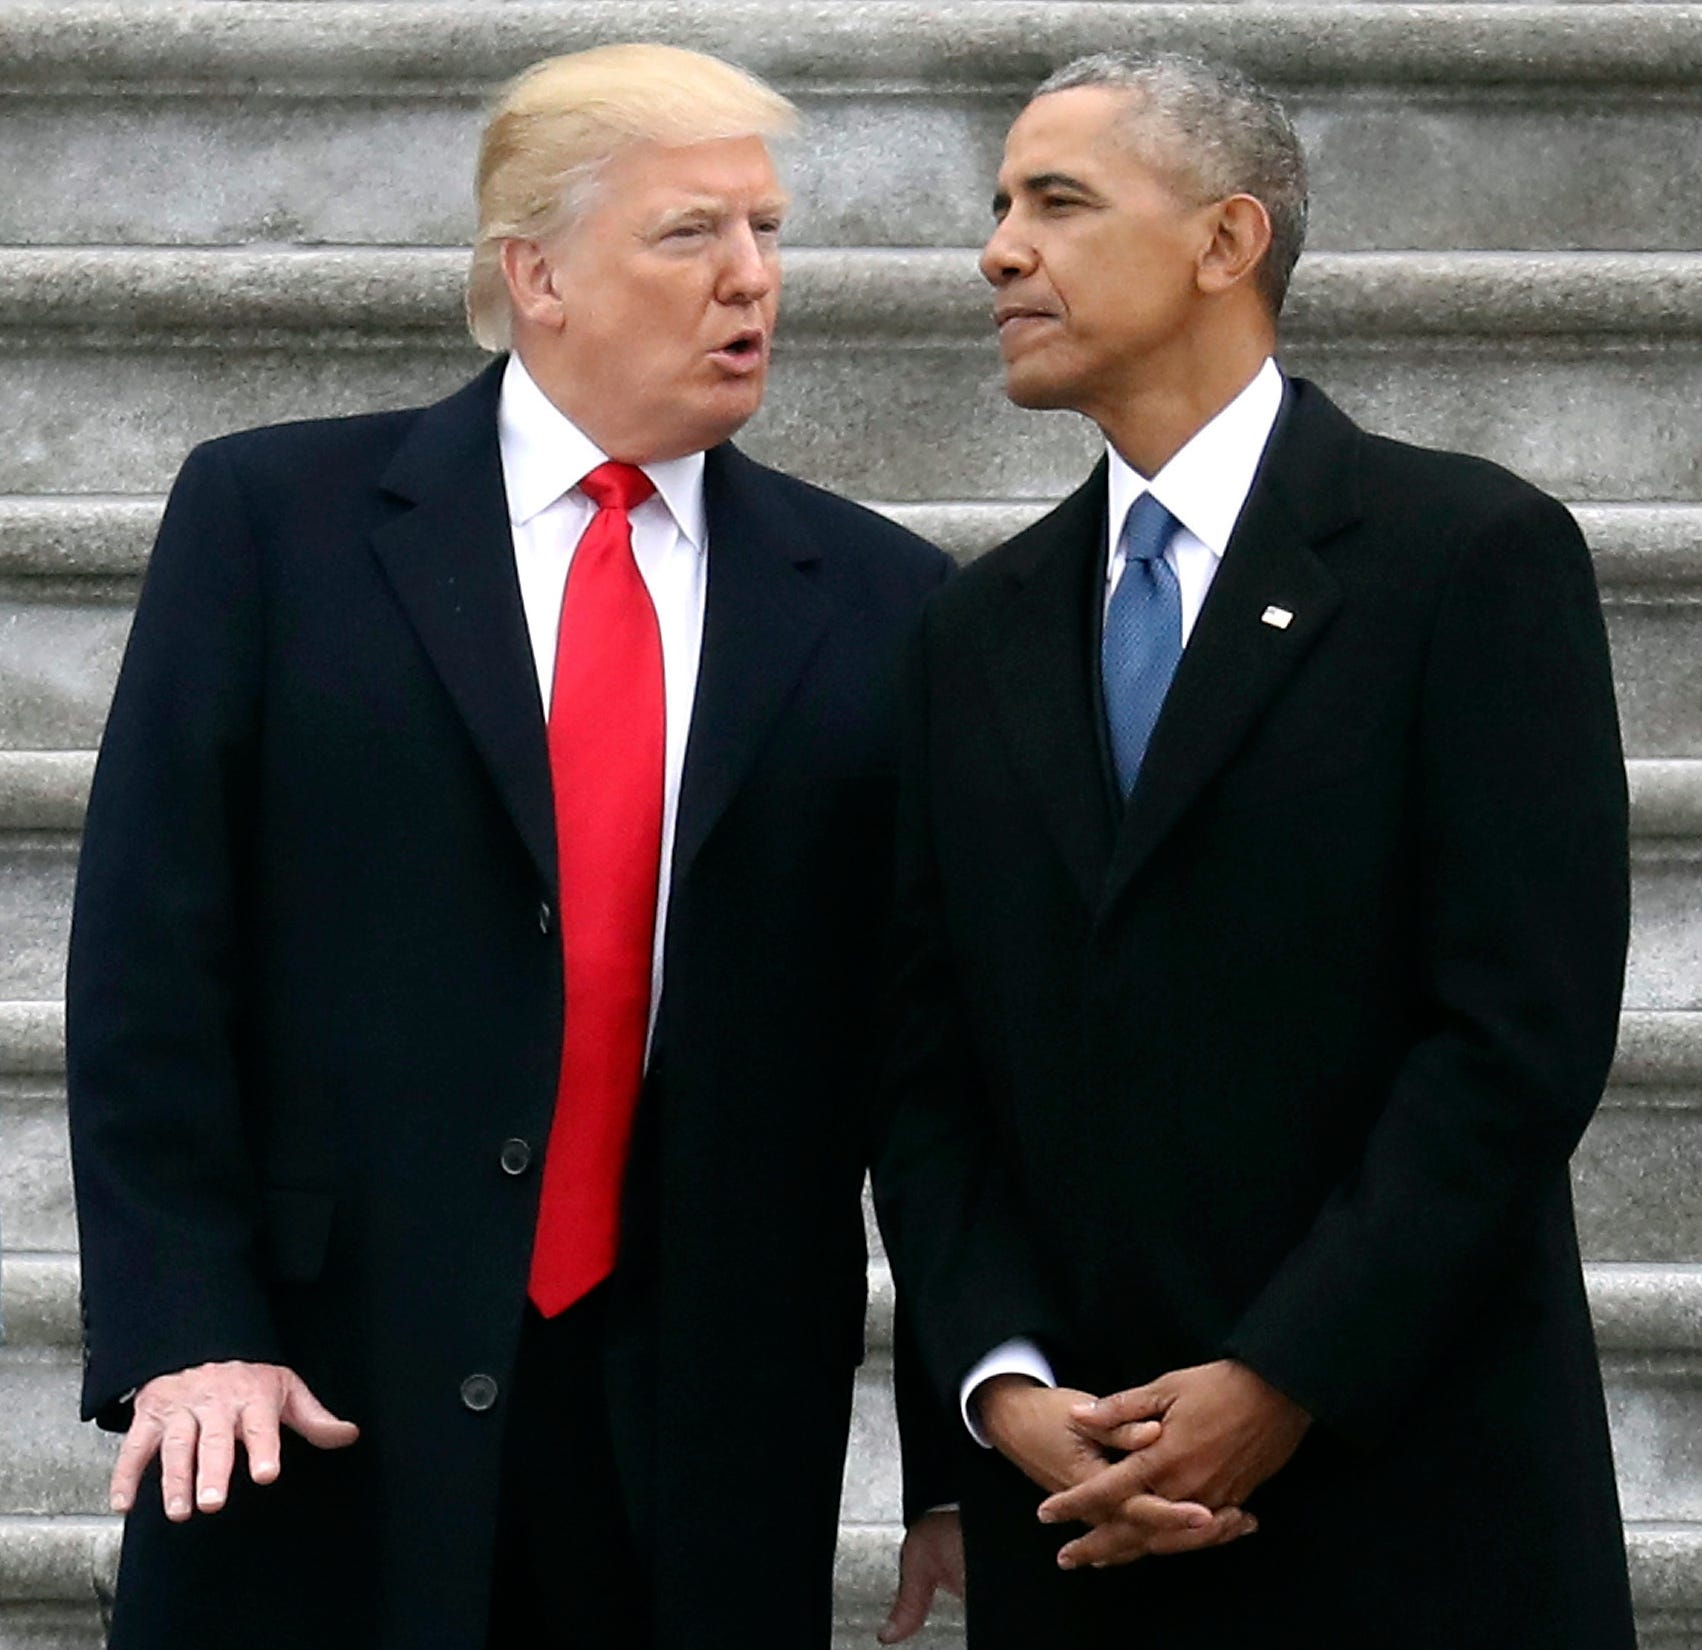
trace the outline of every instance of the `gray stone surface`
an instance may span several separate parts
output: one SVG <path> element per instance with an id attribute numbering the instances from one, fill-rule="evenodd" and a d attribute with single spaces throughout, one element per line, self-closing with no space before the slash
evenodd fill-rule
<path id="1" fill-rule="evenodd" d="M 131 616 L 128 607 L 112 604 L 0 601 L 0 742 L 13 749 L 71 750 L 97 747 Z"/>
<path id="2" fill-rule="evenodd" d="M 0 770 L 0 826 L 76 825 L 70 772 L 56 773 L 50 752 L 92 751 L 98 743 L 130 620 L 129 603 L 114 599 L 87 599 L 69 580 L 16 580 L 9 591 L 0 590 L 0 751 L 43 753 L 29 773 L 17 768 L 13 782 Z M 1608 621 L 1625 744 L 1633 756 L 1686 757 L 1702 751 L 1702 584 L 1693 590 L 1608 601 Z M 24 788 L 10 789 L 11 784 L 65 797 L 60 813 L 27 814 Z"/>
<path id="3" fill-rule="evenodd" d="M 0 836 L 0 934 L 5 936 L 0 951 L 0 1000 L 44 1001 L 61 996 L 64 952 L 74 877 L 76 849 L 75 838 L 43 834 Z"/>
<path id="4" fill-rule="evenodd" d="M 1626 975 L 1625 1001 L 1634 1007 L 1654 1009 L 1691 1009 L 1702 1006 L 1702 860 L 1694 844 L 1666 847 L 1646 846 L 1633 854 L 1632 947 Z"/>
<path id="5" fill-rule="evenodd" d="M 0 1603 L 0 1650 L 99 1650 L 105 1643 L 102 1619 L 96 1606 L 16 1605 Z"/>
<path id="6" fill-rule="evenodd" d="M 75 1251 L 76 1241 L 63 1084 L 27 1078 L 0 1078 L 0 1237 L 8 1251 Z"/>
<path id="7" fill-rule="evenodd" d="M 108 101 L 13 97 L 0 107 L 0 147 L 16 160 L 12 186 L 0 200 L 0 242 L 16 244 L 461 244 L 473 225 L 471 167 L 482 106 L 478 97 L 166 96 Z M 1418 93 L 1358 88 L 1298 91 L 1291 106 L 1311 158 L 1317 207 L 1308 235 L 1315 249 L 1576 248 L 1702 248 L 1702 190 L 1697 190 L 1693 137 L 1702 103 L 1694 94 L 1550 88 L 1483 95 L 1443 89 Z M 858 91 L 803 95 L 804 133 L 781 152 L 794 203 L 786 234 L 795 245 L 978 245 L 991 228 L 989 202 L 1006 126 L 1022 100 L 1014 91 Z M 79 212 L 68 224 L 63 202 L 74 193 Z"/>
<path id="8" fill-rule="evenodd" d="M 1702 1521 L 1702 1396 L 1698 1389 L 1699 1367 L 1693 1359 L 1676 1360 L 1660 1368 L 1621 1369 L 1611 1357 L 1603 1361 L 1623 1514 L 1628 1519 L 1658 1519 L 1689 1522 Z"/>
<path id="9" fill-rule="evenodd" d="M 425 254 L 90 253 L 74 257 L 0 252 L 0 434 L 0 492 L 160 491 L 193 441 L 246 423 L 416 402 L 453 386 L 478 362 L 454 330 L 460 256 Z M 1702 393 L 1702 258 L 1435 256 L 1428 260 L 1368 254 L 1303 263 L 1287 360 L 1320 380 L 1370 426 L 1432 445 L 1461 447 L 1506 462 L 1553 492 L 1582 501 L 1702 499 L 1702 429 L 1690 413 Z M 752 451 L 842 491 L 890 499 L 1056 496 L 1081 475 L 1095 442 L 1081 419 L 1026 415 L 1007 405 L 986 324 L 986 300 L 962 253 L 867 252 L 796 255 L 770 403 L 747 433 Z"/>
<path id="10" fill-rule="evenodd" d="M 1678 1089 L 1610 1090 L 1573 1159 L 1573 1182 L 1580 1243 L 1584 1253 L 1595 1260 L 1629 1262 L 1680 1262 L 1702 1253 L 1702 1178 L 1696 1171 L 1702 1160 L 1702 1088 Z"/>
<path id="11" fill-rule="evenodd" d="M 134 580 L 144 569 L 162 506 L 158 495 L 0 495 L 0 586 L 19 601 L 110 599 L 134 598 Z M 1605 603 L 1631 607 L 1702 603 L 1702 506 L 1682 503 L 1593 503 L 1572 506 L 1592 546 Z M 1053 500 L 937 500 L 898 504 L 873 497 L 865 500 L 946 549 L 960 561 L 968 561 L 1032 523 Z"/>
<path id="12" fill-rule="evenodd" d="M 868 83 L 945 89 L 1028 86 L 1049 66 L 1108 43 L 1199 51 L 1231 59 L 1274 85 L 1360 83 L 1404 87 L 1600 86 L 1693 88 L 1702 69 L 1702 21 L 1688 4 L 1450 5 L 1271 3 L 1130 5 L 1111 0 L 885 0 L 875 6 L 845 7 L 818 0 L 634 0 L 615 8 L 590 0 L 462 6 L 421 4 L 282 6 L 165 0 L 113 5 L 13 0 L 5 8 L 3 86 L 64 94 L 95 86 L 218 93 L 237 79 L 259 90 L 368 94 L 429 88 L 441 96 L 483 87 L 538 57 L 611 39 L 661 38 L 738 59 L 790 90 Z"/>
<path id="13" fill-rule="evenodd" d="M 1663 600 L 1609 601 L 1606 611 L 1622 730 L 1627 749 L 1643 756 L 1694 756 L 1702 752 L 1702 599 L 1668 595 Z"/>
<path id="14" fill-rule="evenodd" d="M 114 1439 L 76 1421 L 80 1364 L 76 1353 L 68 1349 L 8 1345 L 0 1348 L 0 1414 L 4 1415 L 6 1471 L 0 1482 L 0 1516 L 84 1514 L 105 1508 L 105 1489 L 116 1447 Z M 0 1597 L 16 1596 L 0 1585 Z M 15 1561 L 11 1555 L 0 1563 L 8 1567 Z"/>

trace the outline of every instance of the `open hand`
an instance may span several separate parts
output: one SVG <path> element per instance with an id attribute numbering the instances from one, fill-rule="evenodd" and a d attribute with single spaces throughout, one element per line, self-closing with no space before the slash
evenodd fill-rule
<path id="1" fill-rule="evenodd" d="M 318 1448 L 333 1449 L 351 1445 L 359 1435 L 357 1426 L 332 1414 L 291 1369 L 271 1364 L 220 1361 L 150 1380 L 135 1395 L 133 1420 L 121 1447 L 109 1486 L 112 1510 L 126 1513 L 133 1504 L 143 1471 L 157 1452 L 161 1458 L 163 1500 L 167 1518 L 177 1523 L 190 1519 L 194 1507 L 211 1513 L 225 1506 L 239 1438 L 247 1455 L 249 1475 L 256 1484 L 271 1484 L 280 1473 L 280 1426 L 287 1426 Z"/>

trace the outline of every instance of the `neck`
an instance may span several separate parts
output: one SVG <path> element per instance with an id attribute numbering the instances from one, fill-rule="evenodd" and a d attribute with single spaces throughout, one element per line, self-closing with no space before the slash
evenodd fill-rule
<path id="1" fill-rule="evenodd" d="M 1141 363 L 1104 407 L 1084 408 L 1122 458 L 1141 475 L 1149 479 L 1247 387 L 1275 348 L 1274 329 L 1262 322 L 1205 340 L 1204 347 L 1182 348 L 1157 371 L 1153 362 Z"/>

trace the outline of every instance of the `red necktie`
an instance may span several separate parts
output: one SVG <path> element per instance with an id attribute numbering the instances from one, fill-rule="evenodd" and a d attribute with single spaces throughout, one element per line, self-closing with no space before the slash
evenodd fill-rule
<path id="1" fill-rule="evenodd" d="M 546 1157 L 529 1285 L 530 1298 L 545 1316 L 554 1316 L 587 1293 L 614 1269 L 621 1193 L 647 1038 L 663 802 L 665 709 L 662 650 L 655 611 L 633 556 L 628 511 L 653 493 L 652 482 L 635 466 L 608 461 L 579 484 L 599 508 L 577 546 L 563 597 L 547 734 L 556 817 L 560 929 L 564 955 L 565 1017 L 558 1096 Z"/>

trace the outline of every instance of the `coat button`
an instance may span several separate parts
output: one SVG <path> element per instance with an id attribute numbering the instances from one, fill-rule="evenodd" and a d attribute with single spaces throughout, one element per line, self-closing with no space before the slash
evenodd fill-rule
<path id="1" fill-rule="evenodd" d="M 509 1138 L 501 1147 L 499 1161 L 504 1174 L 517 1177 L 524 1174 L 529 1167 L 532 1156 L 531 1148 L 525 1140 L 517 1138 Z"/>
<path id="2" fill-rule="evenodd" d="M 554 918 L 554 914 L 550 901 L 544 900 L 539 903 L 537 914 L 538 927 L 540 932 L 546 935 L 551 932 Z"/>
<path id="3" fill-rule="evenodd" d="M 486 1374 L 478 1373 L 469 1376 L 461 1383 L 460 1392 L 461 1400 L 467 1409 L 474 1412 L 488 1411 L 496 1404 L 498 1393 L 498 1384 L 494 1378 Z"/>

